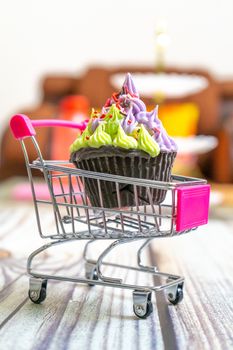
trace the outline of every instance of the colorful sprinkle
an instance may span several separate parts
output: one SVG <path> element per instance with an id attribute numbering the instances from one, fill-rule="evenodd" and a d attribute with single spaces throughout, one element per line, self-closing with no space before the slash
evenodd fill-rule
<path id="1" fill-rule="evenodd" d="M 108 98 L 104 106 L 105 107 L 109 107 L 111 105 L 111 101 L 110 98 Z"/>
<path id="2" fill-rule="evenodd" d="M 160 133 L 160 129 L 159 129 L 155 127 L 154 126 L 153 131 Z"/>
<path id="3" fill-rule="evenodd" d="M 123 111 L 122 106 L 121 107 L 120 102 L 117 102 L 116 106 L 120 111 L 121 113 Z"/>
<path id="4" fill-rule="evenodd" d="M 118 95 L 115 91 L 112 95 L 112 99 L 113 98 L 115 102 L 118 102 Z"/>
<path id="5" fill-rule="evenodd" d="M 138 97 L 138 95 L 130 92 L 127 86 L 124 86 L 124 90 L 125 94 L 129 96 L 129 97 L 136 98 Z"/>
<path id="6" fill-rule="evenodd" d="M 129 92 L 128 87 L 126 86 L 124 86 L 124 90 L 125 94 L 128 94 Z"/>

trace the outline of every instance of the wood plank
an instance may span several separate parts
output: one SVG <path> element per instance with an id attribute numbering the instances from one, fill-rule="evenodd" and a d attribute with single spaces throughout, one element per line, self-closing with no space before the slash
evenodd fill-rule
<path id="1" fill-rule="evenodd" d="M 151 319 L 144 320 L 140 323 L 133 314 L 132 309 L 132 299 L 131 292 L 112 288 L 95 287 L 91 288 L 70 283 L 61 282 L 63 283 L 49 283 L 48 292 L 48 297 L 43 305 L 34 305 L 29 302 L 23 305 L 11 319 L 4 326 L 0 333 L 0 349 L 2 344 L 9 349 L 14 348 L 15 341 L 17 341 L 17 334 L 20 334 L 22 349 L 33 346 L 33 349 L 60 349 L 64 348 L 69 349 L 85 348 L 96 349 L 96 347 L 103 348 L 113 347 L 120 349 L 135 348 L 135 339 L 137 339 L 138 349 L 143 349 L 150 346 L 154 343 L 162 345 L 161 331 L 156 312 L 152 315 L 153 323 L 151 327 Z M 130 280 L 142 283 L 148 283 L 148 279 L 144 275 L 140 277 L 134 273 Z M 73 272 L 77 273 L 77 265 L 70 269 L 69 266 L 63 272 Z M 121 262 L 129 263 L 129 254 L 125 254 Z M 116 269 L 114 268 L 109 268 L 108 274 L 112 275 Z M 11 336 L 13 328 L 16 335 L 13 343 Z M 123 277 L 128 272 L 124 269 L 120 276 Z M 143 335 L 143 340 L 137 336 L 139 333 Z"/>
<path id="2" fill-rule="evenodd" d="M 0 348 L 14 349 L 17 343 L 17 349 L 69 349 L 149 349 L 232 349 L 233 345 L 232 327 L 233 323 L 233 300 L 232 296 L 233 284 L 232 276 L 233 262 L 233 235 L 231 223 L 223 223 L 219 221 L 211 221 L 209 225 L 185 236 L 162 240 L 156 239 L 151 248 L 151 257 L 145 253 L 147 263 L 151 261 L 158 264 L 161 270 L 182 275 L 186 277 L 184 301 L 176 307 L 168 305 L 162 293 L 157 294 L 157 300 L 153 298 L 154 312 L 147 320 L 140 320 L 135 317 L 132 310 L 132 291 L 97 286 L 93 287 L 65 282 L 49 282 L 47 300 L 41 305 L 35 305 L 28 300 L 28 278 L 25 274 L 26 258 L 31 251 L 46 242 L 38 237 L 33 208 L 27 205 L 19 208 L 14 223 L 5 221 L 8 214 L 0 212 L 0 223 L 5 222 L 4 230 L 0 232 L 0 243 L 2 251 L 9 252 L 9 256 L 0 255 L 0 284 L 2 289 L 0 293 Z M 38 268 L 46 272 L 77 276 L 84 273 L 84 266 L 80 259 L 84 246 L 84 242 L 76 241 L 52 249 L 42 254 L 36 262 Z M 132 283 L 150 284 L 153 282 L 148 274 L 107 267 L 105 273 L 111 276 L 125 278 Z M 135 264 L 136 251 L 140 243 L 135 242 L 121 247 L 110 255 L 110 260 L 126 264 Z M 49 232 L 53 224 L 45 209 L 42 213 L 45 226 Z M 106 243 L 99 241 L 91 248 L 95 256 L 103 249 Z"/>
<path id="3" fill-rule="evenodd" d="M 135 338 L 138 338 L 138 332 L 144 334 L 142 345 L 138 340 L 138 350 L 153 343 L 156 335 L 156 344 L 163 344 L 158 317 L 156 311 L 152 316 L 154 320 L 152 327 L 150 319 L 144 320 L 139 325 L 138 320 L 134 315 L 132 308 L 132 292 L 119 289 L 98 287 L 90 288 L 86 286 L 63 282 L 59 283 L 49 282 L 48 287 L 48 296 L 43 305 L 34 305 L 29 300 L 25 301 L 25 294 L 27 297 L 28 284 L 27 277 L 23 276 L 19 277 L 5 285 L 1 305 L 2 312 L 1 316 L 0 347 L 4 346 L 10 349 L 15 347 L 15 342 L 20 343 L 19 348 L 24 349 L 28 347 L 35 349 L 59 348 L 76 349 L 78 344 L 83 348 L 96 348 L 96 344 L 102 344 L 103 349 L 109 346 L 121 349 L 135 348 Z M 32 226 L 31 213 L 28 213 L 23 222 L 16 232 L 8 236 L 4 234 L 2 245 L 9 248 L 9 241 L 15 241 L 14 247 L 10 246 L 14 264 L 18 256 L 35 247 L 30 230 Z M 63 267 L 62 258 L 66 257 L 67 265 L 63 272 L 68 274 L 77 273 L 77 269 L 83 272 L 83 266 L 72 265 L 75 260 L 81 256 L 82 248 L 77 255 L 77 248 L 66 246 L 58 249 L 61 259 L 56 256 L 57 252 L 48 253 L 44 257 L 50 269 L 59 264 Z M 123 256 L 115 256 L 116 261 L 130 263 L 137 247 L 135 246 L 130 257 L 128 246 L 123 251 Z M 94 247 L 94 252 L 100 251 L 104 242 L 97 242 L 98 247 Z M 133 272 L 130 277 L 132 283 L 140 277 Z M 117 272 L 123 277 L 129 273 L 126 269 Z M 140 283 L 148 283 L 148 279 L 142 274 Z M 111 267 L 108 272 L 111 276 L 116 269 Z M 24 240 L 29 243 L 24 251 L 25 245 Z M 12 329 L 14 329 L 14 340 L 12 336 Z M 109 337 L 111 329 L 113 335 Z M 19 333 L 20 339 L 16 340 Z M 84 244 L 77 242 L 79 246 Z"/>
<path id="4" fill-rule="evenodd" d="M 23 206 L 17 209 L 13 207 L 11 209 L 11 213 L 14 212 L 13 218 L 6 217 L 4 214 L 4 219 L 1 223 L 0 238 L 0 291 L 4 291 L 7 286 L 11 284 L 26 272 L 26 261 L 27 257 L 33 249 L 36 249 L 40 245 L 44 244 L 43 240 L 38 237 L 36 223 L 32 206 L 29 206 Z M 47 222 L 48 228 L 51 224 L 51 222 Z"/>
<path id="5" fill-rule="evenodd" d="M 175 335 L 175 339 L 180 349 L 184 348 L 201 349 L 233 349 L 233 300 L 232 296 L 233 284 L 232 274 L 233 266 L 233 232 L 229 225 L 221 223 L 218 221 L 211 221 L 209 225 L 201 228 L 197 231 L 182 237 L 162 240 L 153 243 L 153 250 L 156 261 L 160 269 L 185 276 L 185 294 L 184 301 L 176 307 L 169 305 L 167 308 L 169 317 L 171 321 Z"/>

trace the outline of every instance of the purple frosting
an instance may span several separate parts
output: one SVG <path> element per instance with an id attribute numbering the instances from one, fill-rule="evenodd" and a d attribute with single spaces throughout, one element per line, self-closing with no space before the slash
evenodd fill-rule
<path id="1" fill-rule="evenodd" d="M 123 109 L 125 113 L 129 113 L 128 112 L 132 107 L 132 102 L 128 95 L 121 94 L 119 97 L 119 103 L 120 105 Z"/>
<path id="2" fill-rule="evenodd" d="M 121 90 L 118 94 L 114 93 L 111 97 L 111 98 L 107 100 L 107 108 L 106 106 L 102 109 L 107 111 L 112 104 L 116 104 L 120 108 L 122 113 L 127 115 L 130 109 L 131 110 L 132 108 L 132 112 L 134 116 L 138 116 L 136 115 L 141 112 L 146 112 L 146 106 L 143 101 L 139 98 L 139 94 L 135 86 L 131 76 L 130 73 L 127 73 L 124 83 Z"/>
<path id="3" fill-rule="evenodd" d="M 143 101 L 138 98 L 133 98 L 131 99 L 133 108 L 133 113 L 136 115 L 141 112 L 145 112 L 146 110 L 146 106 Z"/>
<path id="4" fill-rule="evenodd" d="M 137 123 L 141 123 L 146 124 L 147 122 L 147 113 L 146 111 L 143 111 L 139 112 L 136 116 L 136 120 L 139 122 Z"/>
<path id="5" fill-rule="evenodd" d="M 158 104 L 151 112 L 147 112 L 147 121 L 146 126 L 150 129 L 154 130 L 155 131 L 154 129 L 158 128 L 158 117 L 157 119 L 158 111 Z"/>
<path id="6" fill-rule="evenodd" d="M 174 140 L 167 135 L 167 133 L 158 117 L 158 105 L 150 112 L 146 112 L 146 106 L 143 101 L 139 98 L 139 94 L 129 73 L 127 73 L 126 77 L 121 90 L 119 93 L 114 93 L 107 101 L 106 105 L 102 109 L 102 114 L 107 114 L 111 105 L 114 104 L 119 108 L 123 116 L 125 115 L 124 119 L 121 121 L 121 125 L 126 133 L 130 135 L 138 124 L 143 124 L 146 128 L 154 136 L 152 136 L 159 145 L 161 150 L 170 151 L 177 151 L 177 146 Z M 100 120 L 100 116 L 99 118 L 93 119 L 92 128 L 93 133 L 99 124 Z"/>
<path id="7" fill-rule="evenodd" d="M 121 125 L 124 130 L 126 134 L 131 134 L 137 125 L 137 122 L 135 117 L 132 112 L 132 109 L 130 109 L 126 117 L 122 120 Z"/>
<path id="8" fill-rule="evenodd" d="M 124 81 L 122 89 L 125 94 L 129 93 L 130 94 L 135 96 L 133 97 L 138 97 L 139 99 L 139 94 L 137 89 L 136 88 L 132 79 L 132 77 L 130 73 L 127 73 L 126 76 L 125 81 Z"/>
<path id="9" fill-rule="evenodd" d="M 154 138 L 159 145 L 162 151 L 163 150 L 168 151 L 172 150 L 173 151 L 177 151 L 177 146 L 174 140 L 170 137 L 168 135 L 166 131 L 158 117 L 158 106 L 156 106 L 154 110 L 152 112 L 148 112 L 148 121 L 146 125 L 148 128 L 153 130 L 154 132 Z"/>

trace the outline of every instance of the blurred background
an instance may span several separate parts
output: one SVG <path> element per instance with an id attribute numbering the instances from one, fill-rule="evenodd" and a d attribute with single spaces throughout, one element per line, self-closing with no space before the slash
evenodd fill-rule
<path id="1" fill-rule="evenodd" d="M 233 4 L 230 0 L 215 1 L 211 0 L 201 1 L 160 1 L 148 0 L 137 2 L 129 0 L 107 0 L 79 2 L 74 0 L 60 1 L 53 0 L 36 2 L 28 0 L 14 1 L 10 0 L 2 5 L 0 13 L 0 45 L 1 49 L 0 62 L 0 118 L 1 122 L 0 135 L 0 179 L 4 184 L 26 174 L 22 153 L 19 146 L 10 133 L 8 126 L 11 115 L 18 113 L 26 113 L 31 119 L 44 118 L 55 118 L 79 121 L 88 117 L 91 107 L 101 108 L 107 98 L 121 87 L 126 72 L 131 72 L 142 98 L 150 110 L 156 103 L 160 105 L 159 114 L 169 134 L 175 137 L 179 147 L 179 156 L 176 161 L 174 172 L 187 175 L 205 177 L 212 182 L 218 204 L 222 200 L 228 206 L 233 205 L 233 50 L 231 42 Z M 38 130 L 38 137 L 42 152 L 45 158 L 63 159 L 68 157 L 68 147 L 76 136 L 76 132 L 70 133 L 64 138 L 64 131 Z"/>

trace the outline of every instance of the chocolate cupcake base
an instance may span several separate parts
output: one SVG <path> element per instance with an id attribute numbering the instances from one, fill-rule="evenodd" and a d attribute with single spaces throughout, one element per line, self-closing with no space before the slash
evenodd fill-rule
<path id="1" fill-rule="evenodd" d="M 153 158 L 148 154 L 142 151 L 134 150 L 127 150 L 110 146 L 104 146 L 98 149 L 92 148 L 84 148 L 71 154 L 71 160 L 78 169 L 124 176 L 150 180 L 164 181 L 166 182 L 170 181 L 172 165 L 176 156 L 176 152 L 169 152 L 161 151 L 159 155 Z M 99 194 L 97 179 L 85 178 L 85 190 L 92 206 L 109 208 L 130 206 L 150 204 L 151 199 L 154 204 L 160 204 L 164 199 L 167 191 L 158 189 L 150 189 L 150 200 L 146 187 L 141 186 L 137 186 L 137 191 L 138 203 L 136 203 L 133 185 L 127 184 L 119 183 L 120 199 L 117 195 L 117 188 L 115 182 L 100 180 L 100 188 L 102 195 L 102 204 Z"/>

